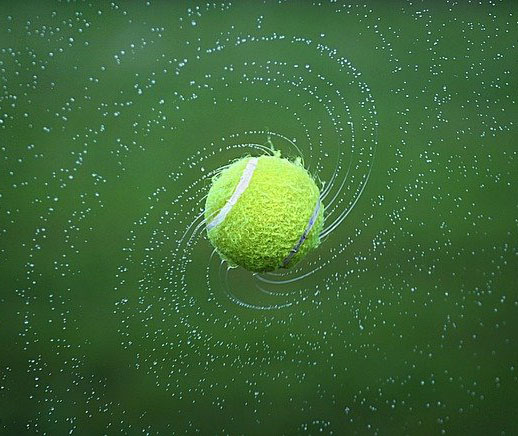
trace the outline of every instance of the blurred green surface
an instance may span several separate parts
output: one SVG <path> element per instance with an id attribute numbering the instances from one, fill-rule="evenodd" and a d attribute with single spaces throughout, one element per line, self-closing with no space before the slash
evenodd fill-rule
<path id="1" fill-rule="evenodd" d="M 518 2 L 370 2 L 342 5 L 337 2 L 236 2 L 232 3 L 136 2 L 3 2 L 0 15 L 0 429 L 6 434 L 116 434 L 300 434 L 515 434 L 518 403 L 518 221 L 517 66 Z M 269 138 L 289 157 L 297 156 L 294 140 L 312 173 L 332 187 L 325 203 L 329 226 L 341 213 L 350 212 L 300 268 L 285 277 L 299 280 L 280 285 L 278 276 L 256 277 L 242 270 L 226 271 L 213 253 L 199 220 L 212 171 L 245 153 L 259 154 Z"/>

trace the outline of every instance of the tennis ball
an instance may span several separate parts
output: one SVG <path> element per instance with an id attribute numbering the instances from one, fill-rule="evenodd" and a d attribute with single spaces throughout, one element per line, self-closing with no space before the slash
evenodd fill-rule
<path id="1" fill-rule="evenodd" d="M 245 157 L 232 163 L 214 177 L 206 200 L 205 211 L 208 238 L 222 258 L 232 266 L 240 266 L 254 272 L 265 272 L 294 266 L 312 249 L 319 245 L 324 218 L 324 208 L 320 201 L 320 192 L 314 180 L 301 163 L 300 157 L 293 162 L 281 157 L 278 151 L 273 156 Z"/>

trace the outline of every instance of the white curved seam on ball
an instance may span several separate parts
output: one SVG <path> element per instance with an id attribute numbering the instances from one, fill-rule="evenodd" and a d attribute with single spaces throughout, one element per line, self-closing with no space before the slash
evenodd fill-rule
<path id="1" fill-rule="evenodd" d="M 253 175 L 258 162 L 258 158 L 251 158 L 248 162 L 245 168 L 238 184 L 234 192 L 223 208 L 219 212 L 215 218 L 207 226 L 207 232 L 223 222 L 228 214 L 232 209 L 239 199 L 241 195 L 245 192 L 249 185 L 251 179 Z"/>
<path id="2" fill-rule="evenodd" d="M 320 198 L 318 198 L 315 208 L 306 228 L 304 232 L 297 243 L 286 258 L 282 261 L 282 267 L 284 267 L 290 262 L 293 257 L 299 250 L 303 243 L 307 238 L 311 230 L 316 222 L 320 209 L 321 205 Z"/>

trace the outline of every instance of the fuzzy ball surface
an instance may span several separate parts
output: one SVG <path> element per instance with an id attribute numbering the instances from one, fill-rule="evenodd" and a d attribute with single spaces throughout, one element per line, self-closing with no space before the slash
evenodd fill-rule
<path id="1" fill-rule="evenodd" d="M 240 266 L 252 272 L 265 272 L 294 266 L 311 250 L 319 245 L 324 218 L 324 208 L 320 201 L 320 191 L 314 180 L 298 159 L 293 162 L 277 154 L 273 156 L 246 157 L 233 162 L 213 178 L 211 187 L 206 200 L 205 217 L 209 239 L 221 257 L 232 266 Z"/>

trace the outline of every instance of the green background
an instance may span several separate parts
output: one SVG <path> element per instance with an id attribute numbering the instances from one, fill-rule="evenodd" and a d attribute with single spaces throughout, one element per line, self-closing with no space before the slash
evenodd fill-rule
<path id="1" fill-rule="evenodd" d="M 4 433 L 89 434 L 141 433 L 266 434 L 514 434 L 518 404 L 518 285 L 517 2 L 262 2 L 194 3 L 172 2 L 3 2 L 0 16 L 0 428 Z M 290 159 L 302 154 L 309 170 L 324 183 L 327 233 L 320 247 L 293 271 L 260 276 L 239 269 L 227 271 L 210 248 L 200 216 L 214 170 L 244 154 L 260 155 L 269 138 Z"/>

